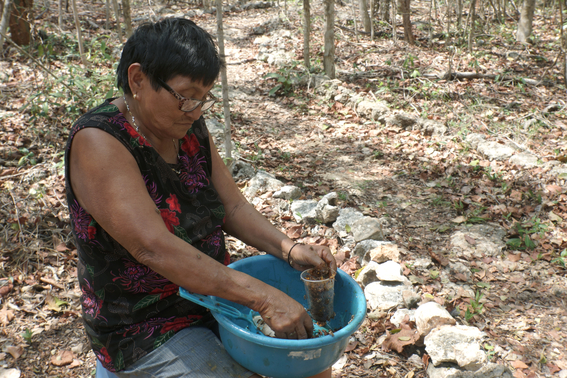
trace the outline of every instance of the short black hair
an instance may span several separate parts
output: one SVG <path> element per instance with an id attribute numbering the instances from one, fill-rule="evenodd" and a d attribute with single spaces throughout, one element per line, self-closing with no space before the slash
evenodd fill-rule
<path id="1" fill-rule="evenodd" d="M 117 71 L 117 86 L 126 94 L 132 94 L 128 81 L 128 67 L 134 63 L 140 63 L 142 71 L 148 76 L 153 88 L 157 91 L 160 87 L 158 80 L 166 82 L 172 78 L 179 75 L 188 77 L 192 80 L 200 82 L 205 86 L 211 86 L 218 77 L 220 70 L 224 65 L 224 61 L 219 55 L 212 36 L 193 22 L 193 21 L 181 18 L 169 18 L 153 23 L 146 23 L 139 26 L 127 41 L 123 49 Z"/>

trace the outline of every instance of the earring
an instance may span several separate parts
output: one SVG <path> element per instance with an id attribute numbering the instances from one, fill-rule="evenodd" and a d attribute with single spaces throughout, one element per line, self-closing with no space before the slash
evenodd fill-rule
<path id="1" fill-rule="evenodd" d="M 133 96 L 134 99 L 137 99 L 138 97 L 136 92 Z"/>

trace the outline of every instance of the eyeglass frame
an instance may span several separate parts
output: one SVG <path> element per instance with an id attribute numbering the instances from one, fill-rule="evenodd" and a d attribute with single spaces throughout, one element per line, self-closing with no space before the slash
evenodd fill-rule
<path id="1" fill-rule="evenodd" d="M 178 107 L 181 111 L 189 113 L 201 106 L 201 111 L 204 112 L 208 110 L 217 102 L 218 102 L 218 98 L 214 96 L 211 92 L 208 92 L 206 96 L 211 97 L 206 100 L 200 100 L 192 98 L 187 98 L 181 95 L 174 90 L 166 83 L 162 79 L 157 79 L 158 83 L 178 100 L 179 100 L 179 105 Z M 186 101 L 194 101 L 198 103 L 195 107 L 190 110 L 183 110 L 182 107 Z M 212 102 L 204 111 L 202 108 L 203 104 Z"/>

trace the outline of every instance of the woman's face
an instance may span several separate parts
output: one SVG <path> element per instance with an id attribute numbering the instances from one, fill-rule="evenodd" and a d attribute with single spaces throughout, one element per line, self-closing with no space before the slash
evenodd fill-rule
<path id="1" fill-rule="evenodd" d="M 164 88 L 160 86 L 157 91 L 152 87 L 147 76 L 145 85 L 139 87 L 137 94 L 139 104 L 138 115 L 144 126 L 159 138 L 170 138 L 179 139 L 183 138 L 194 122 L 199 119 L 202 113 L 200 106 L 190 112 L 184 112 L 179 109 L 179 101 L 174 95 Z M 194 81 L 187 77 L 181 76 L 176 76 L 166 83 L 172 89 L 180 95 L 186 98 L 201 100 L 205 99 L 208 92 L 212 89 L 213 85 L 205 86 L 200 82 Z"/>

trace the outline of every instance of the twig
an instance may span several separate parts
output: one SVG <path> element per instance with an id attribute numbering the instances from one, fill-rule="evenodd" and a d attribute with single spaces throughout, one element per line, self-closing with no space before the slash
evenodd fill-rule
<path id="1" fill-rule="evenodd" d="M 19 214 L 16 202 L 11 189 L 9 189 L 9 192 L 13 202 L 18 225 L 19 227 L 18 238 L 19 238 L 21 243 L 23 244 L 24 242 L 22 226 L 21 226 Z"/>
<path id="2" fill-rule="evenodd" d="M 40 281 L 46 283 L 50 285 L 58 288 L 62 290 L 65 290 L 65 288 L 61 285 L 54 281 L 47 278 L 41 277 L 40 276 Z"/>
<path id="3" fill-rule="evenodd" d="M 35 58 L 19 46 L 10 38 L 4 34 L 0 32 L 0 34 L 4 38 L 11 44 L 19 51 L 29 58 L 47 73 L 52 76 L 56 79 L 58 80 L 61 79 L 57 77 L 52 71 L 47 68 L 40 62 Z M 74 90 L 63 82 L 59 82 L 66 88 L 74 95 L 78 97 L 80 97 Z"/>

